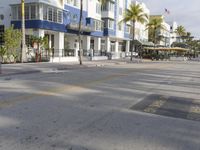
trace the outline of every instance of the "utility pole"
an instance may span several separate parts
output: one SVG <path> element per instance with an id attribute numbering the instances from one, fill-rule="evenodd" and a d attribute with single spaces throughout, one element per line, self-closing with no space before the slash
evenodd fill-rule
<path id="1" fill-rule="evenodd" d="M 22 20 L 22 24 L 21 28 L 23 29 L 21 29 L 22 33 L 22 42 L 21 45 L 22 43 L 21 49 L 22 47 L 21 54 L 21 62 L 23 62 L 21 63 L 26 62 L 26 52 L 25 37 L 25 2 L 24 1 L 26 0 L 21 0 L 21 6 Z"/>

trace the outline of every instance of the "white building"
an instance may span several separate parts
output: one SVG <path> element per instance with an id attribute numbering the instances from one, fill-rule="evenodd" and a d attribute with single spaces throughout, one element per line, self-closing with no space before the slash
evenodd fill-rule
<path id="1" fill-rule="evenodd" d="M 27 46 L 29 46 L 28 42 L 31 35 L 40 37 L 47 36 L 49 43 L 49 48 L 53 49 L 53 61 L 78 61 L 78 51 L 79 47 L 78 36 L 78 26 L 80 10 L 80 4 L 79 0 L 25 0 L 25 16 L 26 36 Z M 133 1 L 131 0 L 112 0 L 108 1 L 106 5 L 101 8 L 100 0 L 84 0 L 83 8 L 82 31 L 82 45 L 84 52 L 88 52 L 93 49 L 95 55 L 102 55 L 106 53 L 112 53 L 114 58 L 120 58 L 121 54 L 130 51 L 130 44 L 131 38 L 130 34 L 131 30 L 131 23 L 119 23 L 123 18 L 124 11 L 126 10 Z M 2 21 L 0 21 L 0 28 L 9 27 L 12 23 L 15 28 L 21 29 L 21 10 L 20 6 L 21 0 L 0 0 L 0 13 L 3 17 Z M 148 41 L 148 32 L 143 24 L 136 23 L 136 39 L 143 41 Z M 141 2 L 141 5 L 145 12 L 149 15 L 149 11 L 145 4 Z M 85 55 L 88 53 L 84 53 Z"/>
<path id="2" fill-rule="evenodd" d="M 175 42 L 177 42 L 177 35 L 176 30 L 178 26 L 176 22 L 169 22 L 170 26 L 170 45 Z"/>

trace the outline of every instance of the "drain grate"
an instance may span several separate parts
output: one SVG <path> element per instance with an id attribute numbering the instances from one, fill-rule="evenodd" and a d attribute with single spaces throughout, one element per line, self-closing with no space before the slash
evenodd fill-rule
<path id="1" fill-rule="evenodd" d="M 172 117 L 185 119 L 197 121 L 200 121 L 200 100 L 183 98 L 182 97 L 166 96 L 154 94 L 153 94 L 151 95 L 150 95 L 143 100 L 131 107 L 130 109 L 142 112 L 150 113 L 159 115 Z"/>

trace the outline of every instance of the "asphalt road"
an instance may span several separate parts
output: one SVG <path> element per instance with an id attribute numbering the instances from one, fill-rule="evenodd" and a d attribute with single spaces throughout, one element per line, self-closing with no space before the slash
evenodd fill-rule
<path id="1" fill-rule="evenodd" d="M 43 71 L 23 74 L 12 74 L 0 77 L 0 150 L 200 150 L 200 63 L 196 62 L 156 62 L 134 63 L 103 63 L 103 65 L 91 65 L 88 67 L 62 67 L 59 69 L 53 69 L 48 64 Z"/>

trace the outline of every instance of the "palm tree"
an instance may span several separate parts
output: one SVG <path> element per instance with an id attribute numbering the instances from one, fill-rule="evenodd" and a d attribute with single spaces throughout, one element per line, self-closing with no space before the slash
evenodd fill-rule
<path id="1" fill-rule="evenodd" d="M 150 42 L 151 40 L 154 44 L 154 48 L 157 42 L 159 37 L 157 33 L 158 30 L 164 30 L 165 28 L 162 23 L 163 23 L 163 18 L 159 17 L 155 17 L 149 20 L 151 21 L 147 24 L 147 28 L 149 31 L 149 36 Z"/>
<path id="2" fill-rule="evenodd" d="M 185 38 L 185 42 L 189 42 L 193 40 L 194 36 L 191 35 L 191 32 L 186 32 L 185 36 L 184 40 Z"/>
<path id="3" fill-rule="evenodd" d="M 80 0 L 80 12 L 79 25 L 78 35 L 79 39 L 79 62 L 81 66 L 82 64 L 82 52 L 81 45 L 82 47 L 81 42 L 81 27 L 82 23 L 83 9 L 83 0 Z"/>
<path id="4" fill-rule="evenodd" d="M 122 21 L 126 23 L 127 22 L 131 21 L 133 26 L 132 27 L 132 39 L 131 54 L 131 62 L 133 58 L 133 47 L 135 39 L 135 26 L 136 22 L 143 24 L 146 22 L 147 22 L 148 18 L 148 16 L 145 12 L 144 14 L 144 11 L 140 4 L 132 4 L 128 7 L 130 8 L 126 10 L 124 16 L 123 20 Z"/>
<path id="5" fill-rule="evenodd" d="M 101 4 L 106 4 L 108 1 L 109 0 L 100 0 Z"/>
<path id="6" fill-rule="evenodd" d="M 175 33 L 179 36 L 178 39 L 179 37 L 179 41 L 180 43 L 182 38 L 184 38 L 182 37 L 186 35 L 186 31 L 184 27 L 184 26 L 181 25 L 177 27 L 175 31 Z"/>

